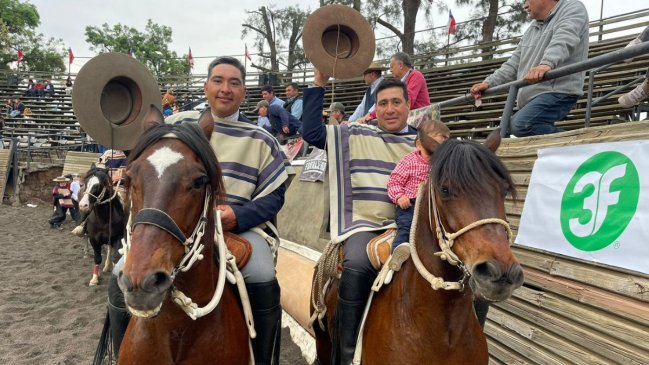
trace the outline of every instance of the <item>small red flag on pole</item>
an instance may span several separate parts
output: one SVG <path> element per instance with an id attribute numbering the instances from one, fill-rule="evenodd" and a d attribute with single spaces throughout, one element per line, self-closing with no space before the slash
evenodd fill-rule
<path id="1" fill-rule="evenodd" d="M 456 22 L 453 16 L 451 11 L 449 9 L 449 21 L 448 30 L 448 34 L 455 34 L 456 28 Z"/>
<path id="2" fill-rule="evenodd" d="M 22 49 L 18 49 L 17 52 L 17 62 L 19 63 L 23 61 L 24 54 L 23 53 Z"/>
<path id="3" fill-rule="evenodd" d="M 69 60 L 69 64 L 73 63 L 74 57 L 74 56 L 73 52 L 71 48 L 69 48 L 68 51 Z"/>
<path id="4" fill-rule="evenodd" d="M 191 68 L 193 68 L 194 64 L 194 60 L 192 54 L 191 47 L 189 47 L 188 60 Z"/>
<path id="5" fill-rule="evenodd" d="M 250 61 L 252 61 L 252 59 L 249 53 L 247 46 L 247 43 L 245 46 L 245 52 L 244 54 L 246 58 Z"/>

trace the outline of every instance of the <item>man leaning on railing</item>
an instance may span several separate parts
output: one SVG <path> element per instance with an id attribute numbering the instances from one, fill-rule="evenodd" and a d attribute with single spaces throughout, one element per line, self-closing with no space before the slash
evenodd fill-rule
<path id="1" fill-rule="evenodd" d="M 589 43 L 588 14 L 583 4 L 576 0 L 525 0 L 525 8 L 532 21 L 511 57 L 497 70 L 482 82 L 471 86 L 470 93 L 476 95 L 489 88 L 519 79 L 527 80 L 531 85 L 520 89 L 517 98 L 519 110 L 511 119 L 511 133 L 518 137 L 555 133 L 562 131 L 553 124 L 565 117 L 575 104 L 579 96 L 583 95 L 584 72 L 579 72 L 557 79 L 540 82 L 549 70 L 587 60 Z"/>

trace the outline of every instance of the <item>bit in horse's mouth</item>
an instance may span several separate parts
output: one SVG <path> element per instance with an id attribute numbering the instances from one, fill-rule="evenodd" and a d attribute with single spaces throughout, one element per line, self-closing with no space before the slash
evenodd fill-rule
<path id="1" fill-rule="evenodd" d="M 127 307 L 130 313 L 135 316 L 141 318 L 151 318 L 157 316 L 162 306 L 162 301 L 156 308 L 149 310 L 138 310 L 132 307 L 127 304 Z"/>

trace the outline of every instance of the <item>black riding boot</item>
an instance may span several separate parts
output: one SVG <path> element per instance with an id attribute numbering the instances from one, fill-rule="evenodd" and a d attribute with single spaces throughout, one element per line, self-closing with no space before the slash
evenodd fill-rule
<path id="1" fill-rule="evenodd" d="M 374 279 L 372 276 L 353 270 L 345 268 L 342 273 L 339 285 L 338 300 L 336 309 L 332 359 L 332 364 L 341 365 L 347 365 L 351 364 L 354 354 L 361 321 Z"/>
<path id="2" fill-rule="evenodd" d="M 117 284 L 117 275 L 111 275 L 108 286 L 108 309 L 110 324 L 110 332 L 112 340 L 112 344 L 115 357 L 118 357 L 120 346 L 128 325 L 130 319 L 130 315 L 126 307 L 123 293 Z"/>
<path id="3" fill-rule="evenodd" d="M 484 329 L 484 327 L 489 309 L 489 303 L 485 301 L 478 299 L 474 299 L 473 304 L 476 315 L 482 328 Z"/>
<path id="4" fill-rule="evenodd" d="M 256 333 L 256 338 L 252 340 L 252 344 L 256 365 L 279 365 L 282 308 L 280 302 L 280 289 L 277 279 L 272 281 L 261 283 L 254 283 L 246 284 L 254 320 Z"/>

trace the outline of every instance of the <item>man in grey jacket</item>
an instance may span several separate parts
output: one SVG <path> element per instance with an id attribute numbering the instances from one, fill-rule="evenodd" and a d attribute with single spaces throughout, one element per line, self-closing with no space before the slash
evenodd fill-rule
<path id="1" fill-rule="evenodd" d="M 470 92 L 475 95 L 489 88 L 522 78 L 532 84 L 519 90 L 517 101 L 519 110 L 511 119 L 511 133 L 518 137 L 555 133 L 561 131 L 553 123 L 565 117 L 575 104 L 579 96 L 583 95 L 584 72 L 574 73 L 570 75 L 552 80 L 540 82 L 549 70 L 586 60 L 588 55 L 589 38 L 588 15 L 586 9 L 579 0 L 525 0 L 525 8 L 533 20 L 511 57 L 497 70 L 482 82 L 472 86 Z"/>

